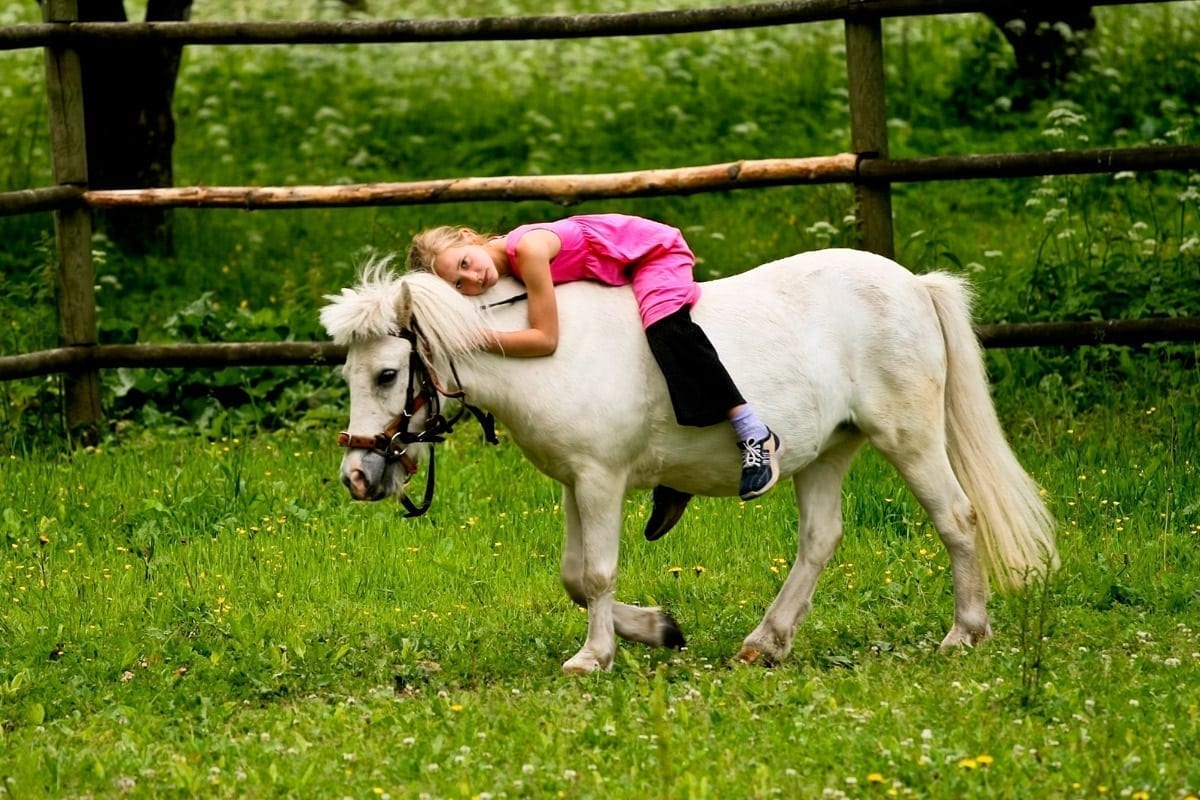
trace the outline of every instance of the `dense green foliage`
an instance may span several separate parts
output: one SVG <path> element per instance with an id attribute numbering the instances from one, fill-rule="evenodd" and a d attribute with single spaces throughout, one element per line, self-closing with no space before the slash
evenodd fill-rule
<path id="1" fill-rule="evenodd" d="M 15 796 L 690 797 L 1185 797 L 1200 794 L 1200 708 L 1195 700 L 1200 596 L 1200 384 L 1194 344 L 990 352 L 997 401 L 1016 448 L 1061 522 L 1062 573 L 1046 588 L 992 602 L 997 641 L 951 658 L 934 653 L 951 615 L 948 561 L 925 516 L 888 466 L 869 454 L 854 468 L 845 492 L 846 541 L 824 578 L 791 660 L 775 670 L 731 668 L 729 658 L 763 612 L 794 556 L 795 512 L 784 489 L 755 504 L 698 500 L 676 532 L 653 546 L 640 541 L 646 498 L 630 497 L 620 596 L 672 609 L 690 639 L 681 655 L 622 644 L 614 674 L 567 682 L 557 672 L 582 639 L 585 620 L 558 587 L 559 494 L 508 445 L 488 450 L 465 429 L 446 444 L 432 516 L 404 522 L 393 505 L 351 505 L 337 484 L 333 433 L 343 424 L 347 401 L 333 369 L 119 370 L 104 374 L 109 429 L 100 448 L 71 452 L 59 442 L 59 378 L 0 384 L 0 792 Z M 178 184 L 310 184 L 459 176 L 608 171 L 843 152 L 849 143 L 840 25 L 600 41 L 339 47 L 189 48 L 178 87 Z M 1160 173 L 896 186 L 899 259 L 912 268 L 969 272 L 979 288 L 980 322 L 1194 315 L 1200 307 L 1200 175 Z M 891 153 L 903 156 L 1197 141 L 1200 100 L 1200 2 L 1100 9 L 1083 73 L 1045 97 L 1011 97 L 1004 40 L 979 16 L 886 21 Z M 131 258 L 99 235 L 94 243 L 103 342 L 322 339 L 315 315 L 324 295 L 350 282 L 365 253 L 400 249 L 421 226 L 458 221 L 491 230 L 568 210 L 544 203 L 280 212 L 176 211 L 176 254 Z M 852 193 L 834 185 L 582 205 L 644 213 L 685 227 L 708 279 L 806 248 L 853 244 Z M 0 354 L 27 352 L 56 344 L 50 219 L 0 216 Z M 0 52 L 0 191 L 50 184 L 40 53 Z M 454 0 L 438 4 L 372 0 L 373 16 L 439 16 L 646 8 L 649 3 Z M 338 4 L 197 1 L 195 18 L 335 16 Z M 34 3 L 0 5 L 0 25 L 37 19 Z"/>
<path id="2" fill-rule="evenodd" d="M 399 46 L 190 48 L 177 91 L 179 185 L 310 184 L 481 175 L 572 173 L 715 163 L 745 158 L 831 154 L 849 149 L 840 25 L 826 24 L 676 36 L 554 42 L 490 42 Z M 1200 175 L 1157 173 L 896 186 L 895 197 L 899 259 L 918 272 L 938 267 L 969 271 L 980 288 L 980 322 L 1194 314 L 1200 294 Z M 1200 100 L 1200 3 L 1100 9 L 1085 72 L 1044 99 L 1011 97 L 1004 75 L 1012 56 L 998 33 L 982 17 L 902 18 L 885 23 L 892 152 L 903 156 L 1195 141 Z M 98 236 L 96 250 L 102 342 L 323 337 L 314 317 L 321 295 L 347 284 L 365 252 L 402 250 L 413 232 L 432 223 L 461 222 L 492 230 L 567 211 L 546 203 L 495 203 L 384 209 L 281 212 L 177 211 L 175 256 L 131 259 Z M 686 228 L 706 278 L 734 272 L 802 249 L 854 243 L 851 194 L 847 186 L 784 188 L 636 201 L 591 201 L 578 210 L 631 209 Z M 215 419 L 239 433 L 304 417 L 296 397 L 330 389 L 325 375 L 279 370 L 214 376 L 161 372 L 108 376 L 106 403 L 112 417 L 161 428 L 165 417 L 208 427 Z M 6 311 L 0 353 L 26 352 L 56 344 L 51 281 L 48 274 L 49 218 L 0 218 L 0 291 Z M 1 53 L 0 189 L 45 185 L 50 182 L 38 52 Z M 1013 370 L 1020 384 L 1055 375 L 1070 387 L 1097 370 L 1122 382 L 1179 355 L 1179 349 L 1153 348 L 1131 363 L 1121 351 L 1031 352 L 1005 358 L 998 378 Z M 6 428 L 23 436 L 56 426 L 57 378 L 4 384 Z M 465 4 L 464 14 L 547 11 L 543 3 Z M 196 17 L 247 14 L 244 4 L 197 3 Z M 251 13 L 300 17 L 315 8 L 272 5 Z M 37 11 L 20 4 L 0 11 L 0 23 L 27 19 Z M 208 317 L 199 331 L 171 324 L 183 313 Z M 1103 382 L 1087 388 L 1085 404 L 1103 395 Z M 372 13 L 420 14 L 408 5 Z M 335 15 L 336 3 L 315 11 Z"/>

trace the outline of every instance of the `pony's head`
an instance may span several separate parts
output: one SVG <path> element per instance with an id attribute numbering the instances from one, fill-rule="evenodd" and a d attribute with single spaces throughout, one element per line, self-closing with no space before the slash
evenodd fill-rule
<path id="1" fill-rule="evenodd" d="M 350 390 L 350 425 L 340 441 L 347 449 L 341 465 L 341 479 L 356 500 L 377 500 L 393 494 L 402 499 L 404 483 L 414 470 L 427 446 L 418 442 L 405 446 L 398 439 L 392 444 L 399 424 L 415 430 L 422 426 L 429 409 L 414 401 L 421 389 L 413 368 L 416 358 L 437 376 L 451 374 L 447 366 L 455 357 L 470 357 L 485 340 L 486 325 L 476 306 L 435 275 L 420 272 L 398 276 L 390 268 L 390 258 L 371 260 L 363 268 L 357 285 L 325 298 L 331 302 L 320 311 L 320 321 L 334 342 L 348 347 L 343 374 Z"/>

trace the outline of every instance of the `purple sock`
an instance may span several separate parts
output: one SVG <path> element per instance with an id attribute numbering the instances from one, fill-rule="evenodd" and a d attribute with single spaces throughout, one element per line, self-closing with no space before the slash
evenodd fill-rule
<path id="1" fill-rule="evenodd" d="M 751 439 L 758 441 L 764 441 L 769 433 L 768 429 L 755 414 L 749 405 L 745 405 L 729 419 L 734 428 L 739 441 L 747 441 Z"/>

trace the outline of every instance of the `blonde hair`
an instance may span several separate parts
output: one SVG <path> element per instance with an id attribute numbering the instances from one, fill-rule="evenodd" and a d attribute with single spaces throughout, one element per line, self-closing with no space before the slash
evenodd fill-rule
<path id="1" fill-rule="evenodd" d="M 469 227 L 457 226 L 439 226 L 424 231 L 414 236 L 406 258 L 406 269 L 411 272 L 434 272 L 434 261 L 439 254 L 450 247 L 465 245 L 482 245 L 491 237 L 480 233 Z"/>

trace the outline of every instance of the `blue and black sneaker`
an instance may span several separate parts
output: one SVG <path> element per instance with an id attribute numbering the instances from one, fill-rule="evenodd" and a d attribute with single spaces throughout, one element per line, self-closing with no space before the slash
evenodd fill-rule
<path id="1" fill-rule="evenodd" d="M 779 476 L 778 456 L 782 453 L 783 447 L 777 435 L 768 430 L 768 435 L 762 441 L 751 439 L 737 443 L 742 453 L 742 469 L 740 482 L 739 495 L 742 500 L 746 501 L 759 497 L 771 489 L 777 481 Z"/>

